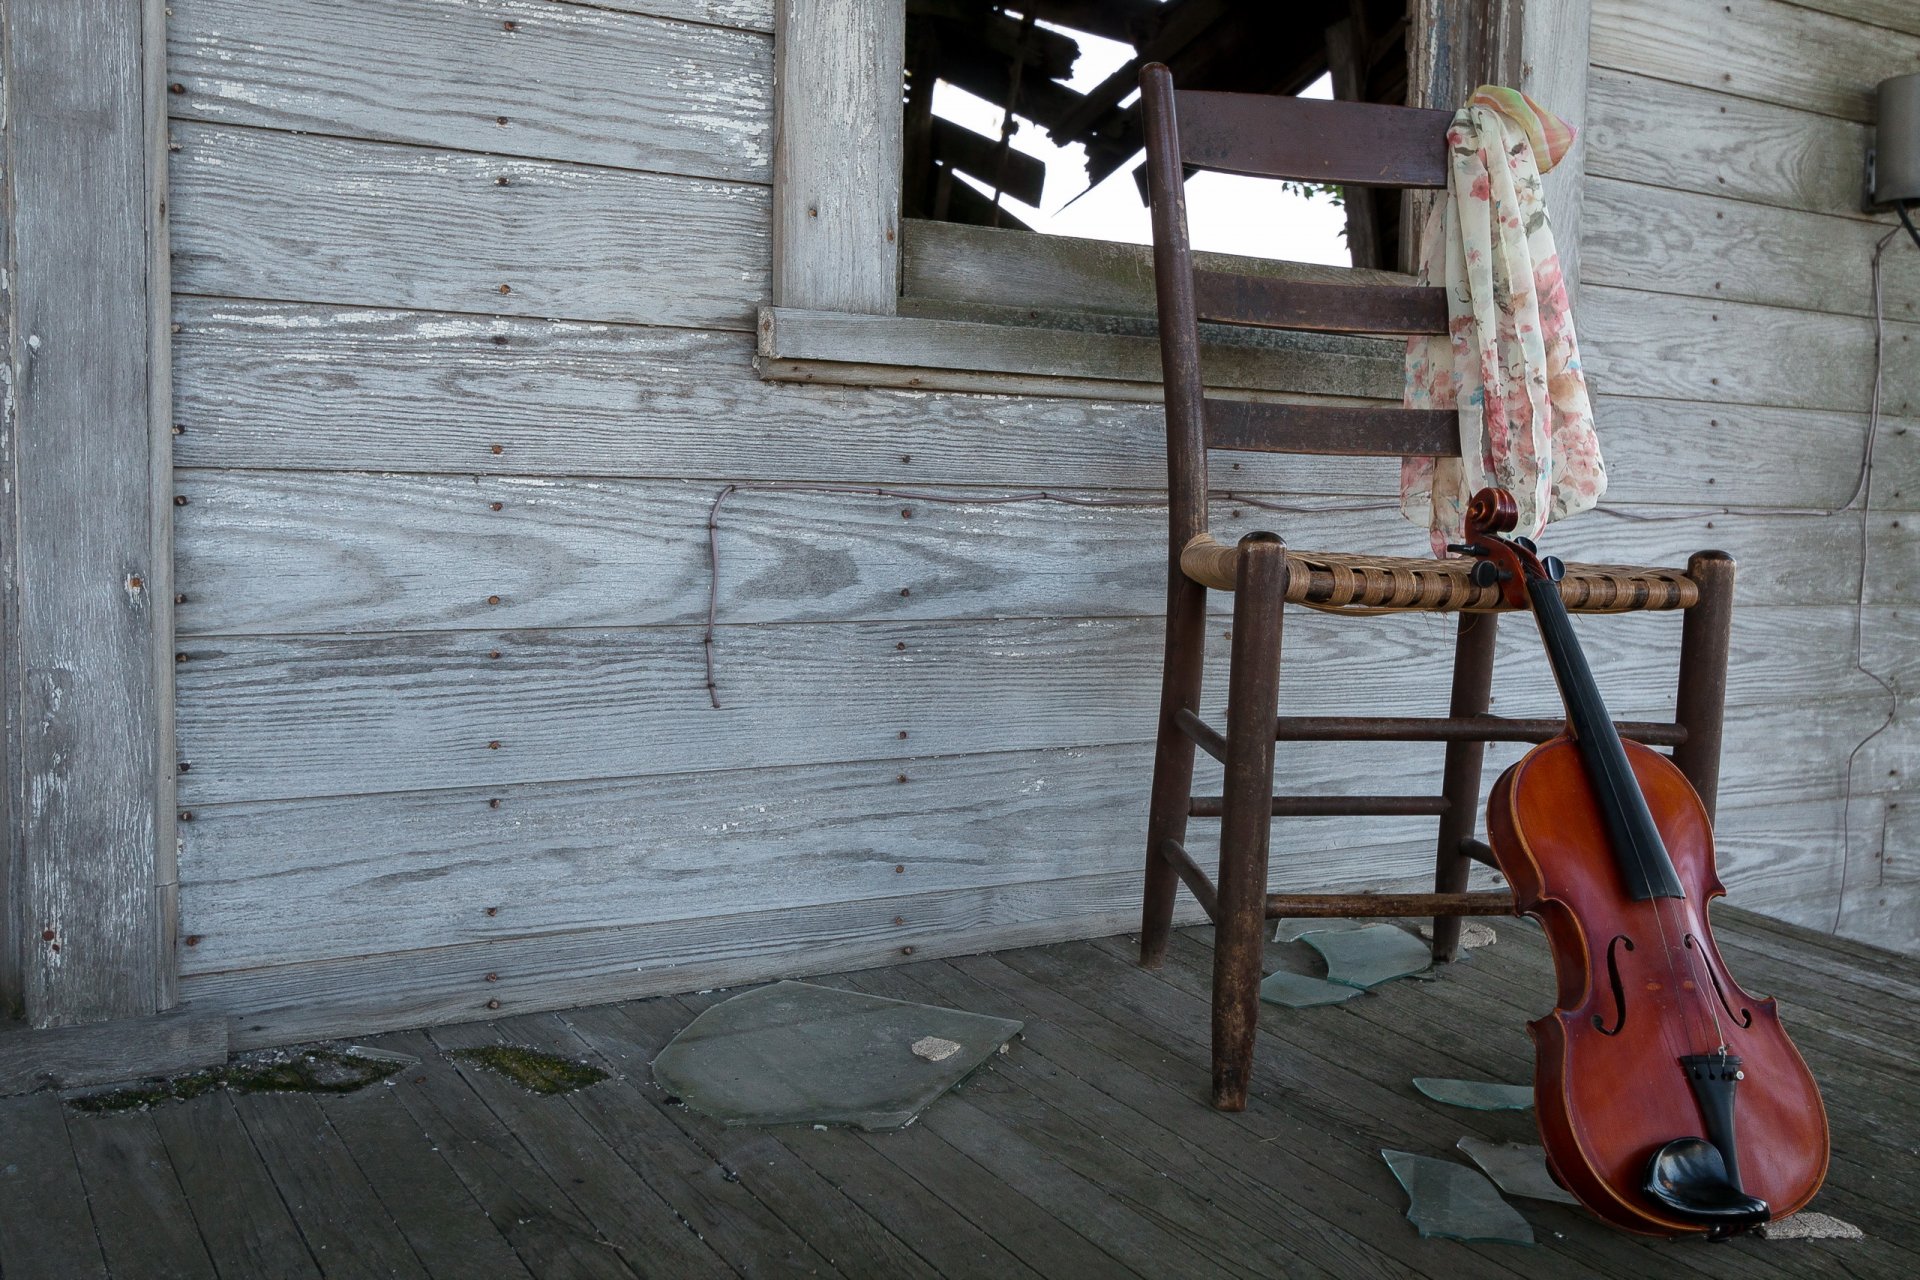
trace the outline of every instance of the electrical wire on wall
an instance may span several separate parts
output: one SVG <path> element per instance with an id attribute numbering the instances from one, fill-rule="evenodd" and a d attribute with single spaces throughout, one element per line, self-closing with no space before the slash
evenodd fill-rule
<path id="1" fill-rule="evenodd" d="M 1851 809 L 1854 796 L 1853 775 L 1859 753 L 1895 723 L 1900 697 L 1897 684 L 1868 669 L 1864 662 L 1864 617 L 1870 553 L 1870 488 L 1874 445 L 1877 438 L 1883 402 L 1885 339 L 1883 268 L 1885 251 L 1900 237 L 1903 229 L 1916 248 L 1920 248 L 1920 233 L 1910 216 L 1911 200 L 1894 205 L 1901 225 L 1890 229 L 1875 245 L 1871 270 L 1874 331 L 1874 369 L 1863 460 L 1855 491 L 1841 510 L 1861 502 L 1859 573 L 1857 583 L 1853 632 L 1853 668 L 1870 679 L 1888 695 L 1888 710 L 1881 724 L 1855 745 L 1848 755 L 1843 780 L 1842 861 L 1831 932 L 1838 932 L 1843 918 L 1851 868 Z M 1880 873 L 1884 876 L 1885 860 L 1883 836 Z"/>

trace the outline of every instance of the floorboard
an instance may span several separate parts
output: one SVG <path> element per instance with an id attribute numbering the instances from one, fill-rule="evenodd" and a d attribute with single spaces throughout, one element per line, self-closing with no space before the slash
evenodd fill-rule
<path id="1" fill-rule="evenodd" d="M 847 1280 L 1134 1280 L 1316 1276 L 1473 1280 L 1562 1277 L 1776 1280 L 1805 1276 L 1905 1279 L 1920 1239 L 1907 1208 L 1920 1193 L 1913 1051 L 1920 1043 L 1920 1009 L 1903 996 L 1920 978 L 1914 964 L 1730 911 L 1715 921 L 1729 967 L 1750 991 L 1773 993 L 1824 1091 L 1833 1128 L 1833 1168 L 1814 1206 L 1863 1228 L 1864 1241 L 1659 1243 L 1616 1233 L 1570 1207 L 1523 1202 L 1536 1248 L 1421 1239 L 1404 1217 L 1405 1199 L 1378 1154 L 1384 1146 L 1449 1157 L 1459 1136 L 1534 1141 L 1530 1114 L 1469 1112 L 1436 1104 L 1411 1088 L 1415 1074 L 1527 1081 L 1533 1054 L 1523 1026 L 1552 1003 L 1552 962 L 1537 928 L 1497 920 L 1498 941 L 1428 979 L 1393 982 L 1342 1005 L 1300 1011 L 1265 1007 L 1248 1110 L 1226 1115 L 1207 1105 L 1211 931 L 1178 932 L 1162 969 L 1139 969 L 1134 938 L 1117 937 L 828 975 L 825 984 L 1021 1019 L 1023 1034 L 907 1129 L 884 1134 L 798 1126 L 729 1128 L 685 1108 L 651 1082 L 652 1056 L 699 1012 L 734 993 L 717 991 L 388 1035 L 369 1042 L 418 1059 L 385 1082 L 346 1096 L 213 1093 L 128 1114 L 82 1114 L 49 1093 L 0 1101 L 0 1280 L 184 1277 L 577 1277 L 587 1280 L 843 1277 Z M 537 1096 L 452 1052 L 494 1043 L 523 1045 L 600 1064 L 609 1079 L 565 1096 Z M 1274 944 L 1268 967 L 1313 968 L 1304 948 Z"/>

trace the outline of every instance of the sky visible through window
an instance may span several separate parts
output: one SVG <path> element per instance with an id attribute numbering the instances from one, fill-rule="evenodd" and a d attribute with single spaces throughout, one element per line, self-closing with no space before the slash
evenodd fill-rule
<path id="1" fill-rule="evenodd" d="M 1351 263 L 1344 239 L 1345 213 L 1326 196 L 1307 197 L 1289 193 L 1272 181 L 1203 171 L 1188 181 L 1190 232 L 1194 249 L 1343 266 Z M 1057 147 L 1036 124 L 1020 119 L 1011 146 L 1047 164 L 1043 209 L 1036 209 L 1003 194 L 1002 207 L 1042 233 L 1145 244 L 1151 242 L 1150 222 L 1129 164 L 1088 192 L 1083 146 Z M 1003 114 L 1001 108 L 943 81 L 935 85 L 933 112 L 989 138 L 999 138 Z M 1082 94 L 1099 84 L 1134 55 L 1126 44 L 1074 30 L 1067 31 L 1082 49 L 1069 84 Z M 1323 76 L 1301 95 L 1308 97 L 1332 98 L 1330 77 Z M 955 177 L 991 197 L 991 189 L 959 173 Z"/>

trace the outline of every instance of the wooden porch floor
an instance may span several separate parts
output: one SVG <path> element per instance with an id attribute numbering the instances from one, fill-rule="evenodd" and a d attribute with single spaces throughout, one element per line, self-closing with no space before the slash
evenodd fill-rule
<path id="1" fill-rule="evenodd" d="M 211 1094 L 129 1115 L 90 1116 L 44 1094 L 0 1102 L 0 1273 L 10 1280 L 175 1276 L 691 1277 L 726 1276 L 962 1277 L 1547 1276 L 1696 1276 L 1760 1280 L 1816 1274 L 1910 1277 L 1920 1236 L 1909 1213 L 1920 1187 L 1913 1050 L 1920 1045 L 1920 963 L 1726 912 L 1721 941 L 1743 986 L 1780 995 L 1788 1024 L 1826 1091 L 1835 1144 L 1829 1183 L 1813 1206 L 1862 1227 L 1867 1240 L 1655 1244 L 1611 1233 L 1569 1208 L 1525 1203 L 1539 1246 L 1473 1246 L 1416 1237 L 1379 1147 L 1449 1156 L 1461 1134 L 1531 1142 L 1530 1115 L 1466 1113 L 1425 1100 L 1408 1083 L 1415 1074 L 1526 1080 L 1531 1056 L 1521 1022 L 1549 1003 L 1548 959 L 1535 929 L 1497 921 L 1501 941 L 1428 982 L 1402 981 L 1340 1007 L 1265 1013 L 1253 1105 L 1239 1116 L 1205 1106 L 1207 932 L 1186 931 L 1162 972 L 1139 971 L 1124 937 L 837 975 L 828 981 L 889 996 L 944 1003 L 1026 1020 L 1026 1037 L 901 1133 L 725 1129 L 670 1103 L 651 1082 L 646 1063 L 712 996 L 652 1000 L 382 1037 L 366 1042 L 420 1056 L 421 1065 L 352 1096 Z M 615 1077 L 570 1096 L 542 1098 L 444 1057 L 443 1050 L 506 1041 L 596 1060 Z"/>

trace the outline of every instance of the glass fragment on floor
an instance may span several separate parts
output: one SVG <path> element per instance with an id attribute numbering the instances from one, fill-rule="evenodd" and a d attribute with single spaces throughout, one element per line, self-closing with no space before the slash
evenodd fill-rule
<path id="1" fill-rule="evenodd" d="M 1354 986 L 1331 982 L 1308 975 L 1280 971 L 1267 976 L 1260 985 L 1260 996 L 1263 1001 L 1287 1007 L 1300 1008 L 1340 1003 L 1361 995 L 1361 989 Z"/>
<path id="2" fill-rule="evenodd" d="M 1382 1148 L 1381 1155 L 1410 1198 L 1406 1214 L 1423 1237 L 1436 1237 L 1466 1241 L 1534 1244 L 1534 1236 L 1528 1222 L 1501 1197 L 1497 1188 L 1484 1176 L 1463 1164 Z"/>
<path id="3" fill-rule="evenodd" d="M 1548 1170 L 1543 1147 L 1529 1144 L 1499 1144 L 1464 1135 L 1456 1144 L 1497 1186 L 1503 1194 L 1578 1206 L 1578 1201 L 1554 1181 Z"/>
<path id="4" fill-rule="evenodd" d="M 1306 933 L 1301 939 L 1321 954 L 1326 963 L 1328 981 L 1363 988 L 1369 988 L 1394 979 L 1421 972 L 1431 967 L 1431 948 L 1409 932 L 1388 924 L 1372 924 L 1357 930 Z"/>
<path id="5" fill-rule="evenodd" d="M 743 993 L 705 1011 L 657 1055 L 652 1067 L 658 1085 L 693 1108 L 729 1124 L 839 1124 L 870 1130 L 898 1129 L 990 1057 L 1022 1029 L 1022 1022 L 796 982 L 781 982 Z M 935 1060 L 913 1050 L 930 1039 L 953 1042 L 960 1048 Z"/>
<path id="6" fill-rule="evenodd" d="M 1415 1077 L 1412 1082 L 1419 1091 L 1428 1097 L 1445 1104 L 1483 1111 L 1530 1109 L 1534 1103 L 1531 1086 L 1443 1078 Z"/>
<path id="7" fill-rule="evenodd" d="M 1283 918 L 1277 921 L 1272 940 L 1276 942 L 1297 941 L 1308 933 L 1321 932 L 1347 932 L 1360 930 L 1370 926 L 1367 921 L 1349 918 Z"/>

